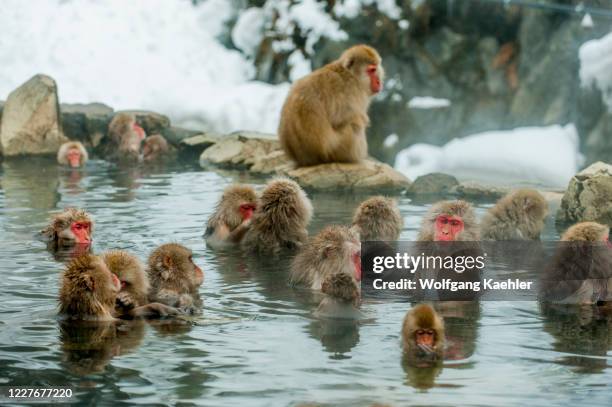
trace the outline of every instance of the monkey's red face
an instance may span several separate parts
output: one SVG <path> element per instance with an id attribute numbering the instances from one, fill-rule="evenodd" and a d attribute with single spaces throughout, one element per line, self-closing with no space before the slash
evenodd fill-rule
<path id="1" fill-rule="evenodd" d="M 366 70 L 366 74 L 367 74 L 370 80 L 370 89 L 373 94 L 380 92 L 382 88 L 382 81 L 380 76 L 379 71 L 378 65 L 371 64 L 367 66 Z"/>
<path id="2" fill-rule="evenodd" d="M 80 166 L 81 156 L 81 154 L 79 150 L 75 148 L 68 150 L 66 156 L 71 167 L 76 168 Z"/>
<path id="3" fill-rule="evenodd" d="M 435 331 L 432 329 L 424 329 L 420 328 L 415 333 L 415 341 L 418 346 L 428 348 L 433 348 L 435 341 Z"/>
<path id="4" fill-rule="evenodd" d="M 455 241 L 457 237 L 464 229 L 464 223 L 460 216 L 456 216 L 444 215 L 440 215 L 436 218 L 435 225 L 435 241 Z"/>
<path id="5" fill-rule="evenodd" d="M 251 218 L 256 208 L 256 205 L 251 203 L 240 204 L 239 211 L 241 216 L 243 220 L 247 220 Z"/>
<path id="6" fill-rule="evenodd" d="M 75 242 L 81 244 L 86 244 L 91 243 L 91 224 L 88 222 L 73 222 L 70 227 L 71 230 L 75 237 Z"/>
<path id="7" fill-rule="evenodd" d="M 361 281 L 362 276 L 361 261 L 361 252 L 359 251 L 355 251 L 352 256 L 352 261 L 354 266 L 355 274 L 355 278 L 358 282 Z"/>
<path id="8" fill-rule="evenodd" d="M 136 134 L 137 134 L 140 141 L 144 140 L 146 136 L 146 134 L 143 128 L 139 126 L 135 121 L 132 127 Z"/>

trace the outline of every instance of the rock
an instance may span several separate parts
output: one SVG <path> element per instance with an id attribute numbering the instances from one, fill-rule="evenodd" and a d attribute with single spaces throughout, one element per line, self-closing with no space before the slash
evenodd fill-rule
<path id="1" fill-rule="evenodd" d="M 170 128 L 170 119 L 166 116 L 155 112 L 140 110 L 124 110 L 116 113 L 126 113 L 134 115 L 138 124 L 143 128 L 148 135 L 159 134 L 163 134 L 165 129 Z"/>
<path id="2" fill-rule="evenodd" d="M 172 126 L 164 129 L 161 134 L 166 138 L 166 140 L 170 143 L 180 148 L 185 147 L 197 147 L 196 144 L 183 144 L 183 141 L 194 137 L 200 135 L 204 134 L 200 131 L 192 130 L 179 127 Z M 203 147 L 200 151 L 200 154 L 203 149 Z"/>
<path id="3" fill-rule="evenodd" d="M 509 188 L 495 187 L 482 185 L 474 182 L 463 182 L 458 185 L 450 189 L 450 193 L 457 196 L 459 198 L 474 201 L 487 201 L 494 202 L 507 194 L 510 190 Z"/>
<path id="4" fill-rule="evenodd" d="M 4 105 L 2 123 L 0 129 L 0 138 L 4 156 L 12 156 L 26 154 L 45 154 L 56 153 L 62 143 L 66 142 L 67 138 L 63 134 L 60 123 L 59 108 L 56 82 L 51 78 L 44 75 L 36 75 L 11 93 Z"/>
<path id="5" fill-rule="evenodd" d="M 410 186 L 406 192 L 410 195 L 441 195 L 448 194 L 453 187 L 459 185 L 458 179 L 450 175 L 441 173 L 431 173 L 418 177 Z"/>
<path id="6" fill-rule="evenodd" d="M 577 174 L 571 179 L 567 190 L 561 201 L 561 206 L 557 213 L 557 223 L 562 224 L 572 223 L 584 221 L 594 221 L 610 225 L 612 225 L 612 165 L 601 162 L 597 162 Z"/>
<path id="7" fill-rule="evenodd" d="M 297 168 L 284 171 L 279 171 L 280 174 L 288 176 L 298 182 L 302 187 L 307 188 L 325 190 L 342 189 L 377 190 L 401 191 L 407 189 L 410 185 L 410 181 L 403 175 L 386 164 L 370 160 L 367 160 L 361 163 L 353 164 L 339 163 L 323 164 L 314 166 Z"/>
<path id="8" fill-rule="evenodd" d="M 84 143 L 86 146 L 97 147 L 107 132 L 109 123 L 115 111 L 110 107 L 101 103 L 91 103 L 89 104 L 62 104 L 60 105 L 64 135 L 73 140 L 78 140 Z"/>
<path id="9" fill-rule="evenodd" d="M 287 171 L 293 167 L 293 164 L 282 150 L 275 150 L 266 155 L 263 156 L 256 159 L 253 165 L 250 169 L 250 171 L 262 174 L 269 174 L 277 172 Z"/>
<path id="10" fill-rule="evenodd" d="M 241 169 L 250 169 L 258 160 L 272 152 L 280 150 L 280 145 L 277 137 L 274 135 L 252 132 L 236 132 L 223 137 L 216 143 L 205 150 L 200 157 L 200 164 L 204 166 L 208 164 Z"/>

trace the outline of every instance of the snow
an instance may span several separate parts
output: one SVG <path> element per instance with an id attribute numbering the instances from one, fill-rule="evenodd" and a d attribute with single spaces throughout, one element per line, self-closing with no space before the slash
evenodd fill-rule
<path id="1" fill-rule="evenodd" d="M 232 41 L 234 45 L 249 57 L 254 57 L 259 46 L 263 38 L 265 22 L 265 12 L 260 8 L 254 7 L 250 7 L 240 13 L 239 17 L 232 31 Z"/>
<path id="2" fill-rule="evenodd" d="M 291 20 L 296 22 L 303 32 L 309 33 L 306 44 L 306 50 L 310 53 L 314 52 L 314 45 L 319 41 L 321 37 L 326 37 L 332 40 L 340 41 L 348 39 L 348 35 L 340 27 L 338 22 L 333 20 L 330 15 L 324 11 L 325 3 L 319 3 L 315 0 L 302 0 L 302 2 L 295 5 L 289 9 L 288 15 Z"/>
<path id="3" fill-rule="evenodd" d="M 612 112 L 612 32 L 599 39 L 596 39 L 585 42 L 579 49 L 580 68 L 580 78 L 582 86 L 587 87 L 594 86 L 601 90 L 605 102 L 610 112 Z"/>
<path id="4" fill-rule="evenodd" d="M 384 139 L 383 146 L 387 148 L 390 148 L 396 145 L 399 140 L 399 138 L 397 134 L 394 133 L 389 135 Z"/>
<path id="5" fill-rule="evenodd" d="M 590 14 L 586 13 L 588 14 L 585 14 L 581 22 L 581 26 L 585 28 L 592 28 L 594 27 L 594 23 L 592 18 Z"/>
<path id="6" fill-rule="evenodd" d="M 442 108 L 450 106 L 451 102 L 447 99 L 431 97 L 427 96 L 425 97 L 413 97 L 407 104 L 408 108 L 419 109 L 431 109 Z"/>
<path id="7" fill-rule="evenodd" d="M 544 186 L 554 188 L 565 188 L 572 176 L 576 173 L 581 160 L 578 150 L 578 135 L 574 124 L 564 126 L 556 125 L 544 127 L 527 127 L 504 131 L 493 131 L 476 134 L 463 138 L 453 140 L 441 147 L 425 144 L 416 144 L 398 153 L 395 163 L 395 168 L 412 179 L 431 172 L 442 172 L 451 174 L 462 180 L 489 181 L 499 183 L 500 180 L 509 185 L 514 182 Z"/>
<path id="8" fill-rule="evenodd" d="M 334 10 L 335 14 L 341 17 L 352 19 L 358 16 L 364 6 L 368 6 L 375 5 L 380 12 L 395 20 L 399 19 L 401 14 L 401 8 L 397 5 L 395 0 L 346 0 L 336 3 Z"/>
<path id="9" fill-rule="evenodd" d="M 290 75 L 290 80 L 295 81 L 305 76 L 311 72 L 311 65 L 309 60 L 305 58 L 301 51 L 297 50 L 290 55 L 288 59 L 288 63 L 291 68 Z"/>
<path id="10" fill-rule="evenodd" d="M 223 32 L 225 22 L 234 16 L 235 11 L 231 2 L 224 0 L 209 0 L 194 7 L 190 1 L 143 0 L 65 1 L 59 0 L 37 1 L 6 0 L 2 3 L 0 49 L 0 100 L 6 99 L 9 93 L 37 73 L 44 73 L 53 77 L 58 83 L 60 101 L 67 103 L 103 102 L 117 109 L 148 109 L 169 115 L 175 125 L 226 132 L 243 129 L 271 132 L 276 131 L 281 105 L 288 91 L 288 84 L 273 86 L 252 80 L 255 71 L 251 62 L 240 52 L 225 48 L 216 38 Z M 240 46 L 248 48 L 245 33 L 233 30 Z"/>

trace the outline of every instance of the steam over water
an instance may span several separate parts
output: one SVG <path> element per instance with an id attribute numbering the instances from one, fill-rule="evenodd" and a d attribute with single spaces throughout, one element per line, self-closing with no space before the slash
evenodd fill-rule
<path id="1" fill-rule="evenodd" d="M 0 385 L 71 386 L 78 401 L 94 404 L 123 400 L 143 405 L 185 403 L 202 405 L 281 406 L 305 402 L 351 406 L 380 402 L 395 405 L 567 405 L 587 402 L 591 405 L 612 405 L 611 378 L 610 323 L 581 314 L 542 312 L 536 302 L 484 302 L 459 309 L 446 321 L 452 359 L 436 370 L 404 368 L 401 363 L 399 332 L 403 316 L 411 303 L 397 300 L 368 300 L 361 307 L 370 319 L 360 324 L 319 321 L 310 316 L 317 302 L 308 292 L 287 287 L 287 259 L 263 263 L 234 254 L 216 253 L 206 249 L 202 237 L 204 224 L 223 188 L 233 181 L 261 184 L 264 180 L 248 179 L 235 172 L 214 173 L 190 165 L 122 170 L 94 160 L 85 171 L 58 170 L 52 160 L 4 161 L 0 175 L 0 252 Z M 128 323 L 118 338 L 91 342 L 71 342 L 56 320 L 56 301 L 61 265 L 35 237 L 52 211 L 68 206 L 85 207 L 96 219 L 94 252 L 115 248 L 128 249 L 144 260 L 157 244 L 174 240 L 193 248 L 195 261 L 205 271 L 205 281 L 200 291 L 204 301 L 204 314 L 194 318 L 191 326 Z M 366 196 L 311 193 L 315 211 L 311 234 L 330 223 L 349 222 L 354 208 Z M 400 208 L 406 224 L 402 239 L 415 239 L 418 224 L 427 207 L 400 198 Z M 550 219 L 544 239 L 558 239 Z"/>

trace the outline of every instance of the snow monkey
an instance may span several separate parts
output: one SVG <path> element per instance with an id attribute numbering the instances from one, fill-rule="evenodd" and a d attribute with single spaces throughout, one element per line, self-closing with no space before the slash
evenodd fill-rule
<path id="1" fill-rule="evenodd" d="M 362 241 L 393 241 L 398 239 L 404 224 L 396 201 L 392 199 L 381 196 L 376 196 L 368 199 L 361 203 L 355 212 L 353 219 L 353 227 L 360 235 Z"/>
<path id="2" fill-rule="evenodd" d="M 454 201 L 442 201 L 434 204 L 423 218 L 420 230 L 418 236 L 418 241 L 477 241 L 480 239 L 478 226 L 472 206 L 467 202 L 460 200 Z"/>
<path id="3" fill-rule="evenodd" d="M 111 250 L 101 254 L 102 260 L 111 272 L 118 277 L 121 285 L 120 291 L 117 295 L 116 300 L 116 306 L 119 310 L 123 309 L 127 310 L 144 305 L 148 303 L 148 294 L 150 286 L 148 278 L 143 265 L 137 257 L 123 250 Z"/>
<path id="4" fill-rule="evenodd" d="M 41 231 L 44 238 L 50 242 L 54 242 L 60 246 L 68 246 L 76 244 L 91 244 L 94 226 L 94 223 L 89 214 L 84 210 L 73 208 L 67 208 L 62 213 L 52 216 L 51 220 L 48 226 Z"/>
<path id="5" fill-rule="evenodd" d="M 612 301 L 612 248 L 609 241 L 609 227 L 595 222 L 583 222 L 572 226 L 562 235 L 560 244 L 551 262 L 544 271 L 541 282 L 540 298 L 547 302 L 566 304 L 588 304 L 607 305 Z"/>
<path id="6" fill-rule="evenodd" d="M 131 162 L 135 162 L 139 161 L 141 142 L 145 139 L 146 135 L 144 129 L 137 124 L 134 115 L 126 113 L 118 113 L 113 118 L 109 125 L 108 131 L 109 139 L 109 143 L 107 149 L 108 158 L 116 161 Z"/>
<path id="7" fill-rule="evenodd" d="M 88 159 L 88 154 L 85 148 L 81 142 L 77 141 L 71 141 L 63 144 L 60 147 L 57 154 L 57 160 L 60 165 L 64 165 L 76 168 L 84 166 Z"/>
<path id="8" fill-rule="evenodd" d="M 346 226 L 327 226 L 303 246 L 292 262 L 290 281 L 292 285 L 303 285 L 315 290 L 321 290 L 323 282 L 326 278 L 337 273 L 345 273 L 357 282 L 361 281 L 361 245 L 358 233 Z"/>
<path id="9" fill-rule="evenodd" d="M 121 289 L 121 284 L 118 278 L 108 268 L 100 257 L 89 254 L 85 254 L 74 259 L 67 265 L 62 277 L 61 286 L 59 294 L 59 307 L 60 314 L 70 319 L 89 320 L 103 320 L 110 321 L 119 316 L 135 317 L 177 315 L 179 310 L 159 304 L 149 304 L 131 309 L 124 314 L 118 315 L 115 311 L 115 307 L 117 295 Z"/>
<path id="10" fill-rule="evenodd" d="M 540 240 L 540 234 L 544 227 L 544 221 L 548 213 L 548 205 L 544 197 L 538 191 L 531 189 L 520 189 L 507 195 L 501 199 L 486 213 L 481 222 L 481 231 L 483 240 Z"/>
<path id="11" fill-rule="evenodd" d="M 168 143 L 166 139 L 162 136 L 158 134 L 154 134 L 144 139 L 142 149 L 144 162 L 151 162 L 160 161 L 169 156 L 172 152 L 171 148 Z"/>
<path id="12" fill-rule="evenodd" d="M 358 308 L 360 296 L 360 288 L 353 277 L 346 273 L 335 273 L 326 277 L 323 281 L 321 291 L 325 296 L 315 312 L 315 316 L 324 318 L 343 319 L 362 319 L 363 315 Z"/>
<path id="13" fill-rule="evenodd" d="M 242 245 L 248 252 L 259 254 L 278 254 L 284 249 L 296 249 L 306 242 L 308 235 L 307 228 L 312 215 L 312 204 L 300 186 L 295 182 L 286 178 L 277 178 L 268 182 L 257 202 L 256 208 L 252 217 L 251 224 L 244 237 Z"/>
<path id="14" fill-rule="evenodd" d="M 409 362 L 435 361 L 442 360 L 444 353 L 445 336 L 443 320 L 430 304 L 418 304 L 408 311 L 404 319 L 401 332 L 403 349 L 404 354 Z"/>
<path id="15" fill-rule="evenodd" d="M 194 313 L 201 305 L 198 289 L 204 279 L 204 272 L 193 262 L 192 251 L 184 246 L 176 243 L 168 243 L 160 246 L 153 251 L 149 257 L 147 270 L 151 286 L 150 299 L 156 301 Z"/>
<path id="16" fill-rule="evenodd" d="M 375 49 L 366 45 L 357 45 L 346 50 L 339 59 L 315 71 L 294 83 L 283 106 L 278 132 L 281 145 L 286 154 L 300 166 L 306 166 L 334 162 L 354 163 L 367 158 L 368 150 L 365 131 L 369 124 L 368 109 L 372 97 L 382 90 L 384 73 L 381 63 L 381 58 Z"/>
<path id="17" fill-rule="evenodd" d="M 251 218 L 256 208 L 257 200 L 257 195 L 255 191 L 252 187 L 245 185 L 232 185 L 225 188 L 212 216 L 208 220 L 204 237 L 208 246 L 216 248 L 240 243 L 251 224 Z"/>

